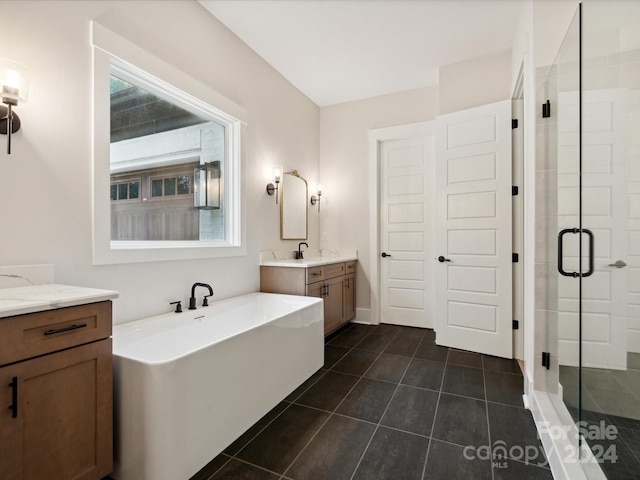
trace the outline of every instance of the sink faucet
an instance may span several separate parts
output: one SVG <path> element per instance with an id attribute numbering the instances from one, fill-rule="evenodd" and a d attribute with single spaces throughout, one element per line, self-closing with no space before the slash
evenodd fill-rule
<path id="1" fill-rule="evenodd" d="M 298 249 L 295 253 L 295 259 L 303 259 L 303 253 L 301 249 L 301 246 L 304 245 L 308 248 L 309 247 L 307 243 L 305 242 L 300 242 L 298 246 Z"/>
<path id="2" fill-rule="evenodd" d="M 191 290 L 191 296 L 189 300 L 189 305 L 188 309 L 191 310 L 196 309 L 196 305 L 195 290 L 198 287 L 203 287 L 208 289 L 209 294 L 204 297 L 202 306 L 208 306 L 208 297 L 213 296 L 213 291 L 211 286 L 207 284 L 203 283 L 194 283 Z"/>

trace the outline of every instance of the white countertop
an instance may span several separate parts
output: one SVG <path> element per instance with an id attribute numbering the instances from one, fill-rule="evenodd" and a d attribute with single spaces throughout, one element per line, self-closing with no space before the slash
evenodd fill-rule
<path id="1" fill-rule="evenodd" d="M 287 267 L 302 268 L 306 268 L 343 262 L 357 260 L 357 253 L 355 250 L 347 251 L 329 251 L 323 250 L 321 255 L 316 254 L 321 252 L 317 250 L 313 250 L 302 259 L 284 258 L 269 259 L 267 255 L 261 256 L 260 266 Z M 273 257 L 279 257 L 275 253 Z"/>
<path id="2" fill-rule="evenodd" d="M 0 289 L 0 318 L 84 304 L 114 299 L 118 297 L 119 293 L 115 291 L 55 284 L 39 285 Z"/>

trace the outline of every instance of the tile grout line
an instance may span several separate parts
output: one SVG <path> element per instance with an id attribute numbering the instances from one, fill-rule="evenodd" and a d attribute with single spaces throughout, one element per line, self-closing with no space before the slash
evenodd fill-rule
<path id="1" fill-rule="evenodd" d="M 495 480 L 495 475 L 493 463 L 493 456 L 491 438 L 491 430 L 489 417 L 489 413 L 487 389 L 486 383 L 484 363 L 484 356 L 481 357 L 482 365 L 484 394 L 485 396 L 485 411 L 487 423 L 487 429 L 489 445 L 490 459 L 491 479 Z"/>
<path id="2" fill-rule="evenodd" d="M 334 409 L 330 412 L 319 408 L 317 410 L 329 413 L 327 418 L 300 451 L 284 471 L 281 478 L 283 477 L 290 478 L 285 476 L 293 465 L 328 422 L 335 412 L 353 390 L 363 377 L 362 375 L 358 376 L 359 375 L 349 374 L 359 378 Z M 336 364 L 343 359 L 348 354 L 355 349 L 355 347 L 367 338 L 372 333 L 368 333 L 357 343 L 346 352 Z M 342 372 L 331 370 L 337 373 L 341 373 L 346 374 Z M 351 327 L 345 330 L 346 333 Z M 299 404 L 302 406 L 309 407 L 304 405 Z M 381 355 L 381 352 L 376 359 Z"/>
<path id="3" fill-rule="evenodd" d="M 277 476 L 281 476 L 281 474 L 277 472 L 258 465 L 242 459 L 240 458 L 232 457 L 223 465 L 225 465 L 231 461 L 231 460 L 235 460 L 242 463 L 258 469 L 262 471 L 264 471 L 268 472 Z M 212 476 L 207 479 L 210 480 L 220 471 L 222 467 L 216 471 Z"/>
<path id="4" fill-rule="evenodd" d="M 407 365 L 404 372 L 383 412 L 382 413 L 378 422 L 358 461 L 350 477 L 350 480 L 354 480 L 356 473 L 358 470 L 367 451 L 370 446 L 372 441 L 380 427 L 380 425 L 394 398 L 409 367 L 421 342 L 424 337 L 424 332 L 422 337 L 416 346 L 408 364 Z M 399 335 L 397 334 L 393 337 L 395 338 Z"/>
<path id="5" fill-rule="evenodd" d="M 300 451 L 283 472 L 281 475 L 284 477 L 296 461 L 302 454 L 313 440 L 315 439 L 318 434 L 327 423 L 332 415 L 330 412 L 326 419 Z"/>
<path id="6" fill-rule="evenodd" d="M 431 431 L 430 431 L 428 447 L 425 456 L 422 475 L 421 478 L 424 479 L 426 474 L 427 468 L 428 458 L 432 443 L 433 439 L 433 434 L 435 426 L 438 410 L 439 405 L 447 369 L 449 355 L 451 350 L 448 350 L 446 359 L 444 363 L 444 368 L 443 372 L 439 391 L 433 418 L 432 423 Z"/>
<path id="7" fill-rule="evenodd" d="M 333 415 L 335 415 L 375 425 L 377 426 L 363 452 L 364 455 L 379 425 L 391 402 L 391 399 L 377 424 L 353 417 L 337 413 L 335 411 L 343 402 L 360 380 L 364 378 L 370 378 L 364 376 L 374 363 L 384 352 L 393 339 L 398 337 L 402 330 L 398 330 L 397 332 L 390 336 L 390 340 L 385 345 L 382 351 L 378 353 L 376 357 L 372 363 L 362 375 L 358 375 L 350 373 L 327 369 L 315 382 L 302 392 L 295 399 L 290 401 L 285 399 L 282 402 L 290 404 L 277 415 L 262 428 L 238 450 L 235 454 L 230 455 L 221 451 L 221 454 L 229 458 L 207 478 L 210 480 L 223 468 L 232 460 L 236 460 L 240 462 L 273 474 L 277 476 L 281 479 L 290 479 L 285 475 L 298 458 L 305 450 Z M 270 470 L 245 460 L 237 456 L 260 434 L 287 410 L 292 406 L 290 405 L 295 405 L 320 411 L 329 414 L 327 418 L 286 469 L 283 474 Z M 295 402 L 314 385 L 330 371 L 356 377 L 358 377 L 358 380 L 334 410 L 330 411 Z M 411 362 L 415 358 L 415 354 L 424 336 L 424 333 L 421 337 L 399 382 L 389 382 L 372 378 L 371 379 L 397 385 L 391 398 L 392 399 L 398 389 Z M 376 332 L 372 332 L 365 334 L 363 338 L 351 347 L 338 347 L 341 348 L 348 348 L 345 353 L 333 366 L 343 359 L 347 354 L 356 349 L 355 347 L 365 340 L 368 336 Z M 423 436 L 413 432 L 409 432 L 393 427 L 388 428 L 405 433 L 423 437 Z M 355 473 L 362 459 L 362 456 L 352 475 Z M 350 329 L 345 329 L 344 333 Z M 325 347 L 332 344 L 328 343 Z M 400 356 L 404 357 L 404 355 L 395 355 Z"/>
<path id="8" fill-rule="evenodd" d="M 309 408 L 314 408 L 308 406 L 296 403 L 295 400 L 297 400 L 330 371 L 327 369 L 324 374 L 320 376 L 317 380 L 293 400 L 289 402 L 285 400 L 282 401 L 290 404 L 285 408 L 257 433 L 240 448 L 235 454 L 230 456 L 230 458 L 223 466 L 227 464 L 232 458 L 245 463 L 273 473 L 277 475 L 284 476 L 301 453 L 305 450 L 308 445 L 327 422 L 331 416 L 331 412 L 328 412 L 330 414 L 317 431 L 303 448 L 296 458 L 292 461 L 282 474 L 260 467 L 244 460 L 236 456 L 240 453 L 260 434 L 287 410 L 293 405 L 303 406 Z M 341 358 L 341 359 L 354 348 L 352 346 Z M 213 473 L 215 474 L 223 467 L 221 467 Z M 326 410 L 316 409 L 325 412 L 327 412 Z M 345 332 L 349 330 L 345 328 Z M 367 337 L 368 333 L 363 339 Z M 329 344 L 325 344 L 326 347 Z"/>
<path id="9" fill-rule="evenodd" d="M 259 435 L 269 426 L 294 404 L 294 402 L 287 402 L 284 400 L 280 403 L 285 402 L 289 404 L 279 413 L 244 444 L 236 453 L 232 455 L 226 454 L 233 458 L 240 460 L 243 460 L 236 456 L 240 453 Z M 224 451 L 221 453 L 224 454 Z"/>
<path id="10" fill-rule="evenodd" d="M 282 399 L 283 402 L 287 401 L 291 403 L 293 403 L 303 395 L 319 381 L 326 376 L 326 374 L 331 370 L 325 369 L 322 367 L 317 371 L 323 370 L 324 369 L 325 370 L 323 374 L 318 377 L 314 382 L 305 389 L 298 395 L 291 400 L 287 400 L 288 396 L 283 400 Z M 293 392 L 289 395 L 293 394 L 297 388 Z"/>
<path id="11" fill-rule="evenodd" d="M 210 480 L 230 462 L 233 458 L 234 457 L 229 456 L 229 458 L 217 469 L 209 475 L 207 477 L 205 480 Z"/>

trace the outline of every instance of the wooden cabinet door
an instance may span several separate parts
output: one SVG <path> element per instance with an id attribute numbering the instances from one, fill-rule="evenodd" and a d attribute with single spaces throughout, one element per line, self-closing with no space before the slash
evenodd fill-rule
<path id="1" fill-rule="evenodd" d="M 325 295 L 324 299 L 325 319 L 325 335 L 341 326 L 344 322 L 344 277 L 338 277 L 325 282 Z"/>
<path id="2" fill-rule="evenodd" d="M 319 283 L 315 283 L 307 285 L 306 286 L 306 296 L 316 297 L 319 298 L 323 298 L 324 300 L 324 282 L 317 282 Z"/>
<path id="3" fill-rule="evenodd" d="M 349 321 L 355 317 L 355 279 L 356 275 L 355 273 L 344 276 L 344 320 L 345 322 Z"/>
<path id="4" fill-rule="evenodd" d="M 13 405 L 13 398 L 17 397 L 17 412 L 7 408 L 0 408 L 0 477 L 4 480 L 79 480 L 100 479 L 112 471 L 112 356 L 111 338 L 99 341 L 0 368 L 0 406 Z M 17 392 L 10 385 L 17 378 Z"/>
<path id="5" fill-rule="evenodd" d="M 326 335 L 341 326 L 344 322 L 344 277 L 340 277 L 329 280 L 315 283 L 307 285 L 306 295 L 314 297 L 323 298 L 324 302 L 324 333 Z"/>

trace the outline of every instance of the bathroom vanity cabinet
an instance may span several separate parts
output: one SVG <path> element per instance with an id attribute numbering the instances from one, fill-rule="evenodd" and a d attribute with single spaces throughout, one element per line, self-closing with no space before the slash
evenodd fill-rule
<path id="1" fill-rule="evenodd" d="M 11 480 L 48 479 L 53 480 L 100 479 L 112 472 L 113 450 L 113 397 L 111 328 L 111 300 L 88 304 L 0 318 L 0 479 Z"/>
<path id="2" fill-rule="evenodd" d="M 355 302 L 356 260 L 332 263 L 304 268 L 292 266 L 261 266 L 261 292 L 312 296 L 322 298 L 324 302 L 324 331 L 325 335 L 329 334 L 347 323 L 355 317 Z"/>

